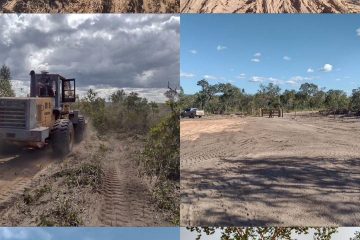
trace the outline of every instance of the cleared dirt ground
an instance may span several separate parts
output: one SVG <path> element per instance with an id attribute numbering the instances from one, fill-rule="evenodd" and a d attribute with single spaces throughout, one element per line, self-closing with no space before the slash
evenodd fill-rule
<path id="1" fill-rule="evenodd" d="M 181 185 L 182 191 L 181 202 L 181 224 L 191 226 L 215 226 L 219 225 L 236 226 L 260 225 L 299 226 L 328 226 L 332 225 L 355 226 L 360 224 L 360 119 L 322 117 L 315 115 L 305 114 L 294 119 L 292 114 L 283 118 L 237 117 L 216 117 L 181 121 Z"/>
<path id="2" fill-rule="evenodd" d="M 360 13 L 360 0 L 182 0 L 180 8 L 182 13 Z"/>
<path id="3" fill-rule="evenodd" d="M 140 176 L 136 161 L 138 152 L 143 148 L 143 136 L 121 134 L 100 138 L 88 129 L 88 135 L 82 143 L 76 146 L 72 153 L 64 159 L 55 159 L 50 149 L 34 150 L 13 147 L 3 150 L 0 156 L 0 225 L 7 226 L 90 226 L 167 226 L 171 225 L 165 214 L 156 209 L 151 198 L 151 185 L 147 180 Z"/>
<path id="4" fill-rule="evenodd" d="M 0 0 L 0 12 L 15 12 L 38 13 L 110 13 L 178 13 L 180 6 L 180 0 Z"/>

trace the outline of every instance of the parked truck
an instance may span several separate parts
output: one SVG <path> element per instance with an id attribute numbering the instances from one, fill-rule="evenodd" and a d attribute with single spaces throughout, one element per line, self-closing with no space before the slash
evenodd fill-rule
<path id="1" fill-rule="evenodd" d="M 76 101 L 75 83 L 75 79 L 67 79 L 58 74 L 51 74 L 44 72 L 37 74 L 33 71 L 30 72 L 30 97 L 16 98 L 18 97 L 0 97 L 0 142 L 20 143 L 25 145 L 43 147 L 49 144 L 52 148 L 54 153 L 61 156 L 66 155 L 72 151 L 74 142 L 79 142 L 83 139 L 86 126 L 85 119 L 78 110 L 71 110 L 70 104 Z"/>
<path id="2" fill-rule="evenodd" d="M 196 108 L 189 108 L 185 109 L 181 114 L 181 117 L 184 118 L 186 117 L 193 118 L 197 117 L 200 118 L 203 116 L 205 116 L 205 112 L 202 110 L 200 110 Z"/>

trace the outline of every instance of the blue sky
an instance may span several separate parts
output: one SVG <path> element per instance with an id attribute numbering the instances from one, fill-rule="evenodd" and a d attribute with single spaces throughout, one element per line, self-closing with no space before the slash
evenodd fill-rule
<path id="1" fill-rule="evenodd" d="M 145 239 L 150 240 L 178 240 L 180 237 L 180 232 L 179 228 L 0 228 L 0 240 L 120 240 L 141 240 Z"/>
<path id="2" fill-rule="evenodd" d="M 181 15 L 181 84 L 186 93 L 194 93 L 199 89 L 196 85 L 196 81 L 206 78 L 210 83 L 229 82 L 241 88 L 245 88 L 245 92 L 252 93 L 257 91 L 260 83 L 266 84 L 273 81 L 283 89 L 298 89 L 302 82 L 312 82 L 327 89 L 342 89 L 349 94 L 351 90 L 360 86 L 360 15 L 298 15 L 294 14 L 288 15 L 264 15 L 260 14 L 212 15 Z"/>

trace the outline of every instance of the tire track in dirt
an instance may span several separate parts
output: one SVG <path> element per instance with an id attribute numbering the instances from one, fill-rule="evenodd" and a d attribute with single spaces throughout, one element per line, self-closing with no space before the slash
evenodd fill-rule
<path id="1" fill-rule="evenodd" d="M 150 193 L 148 188 L 143 181 L 138 175 L 137 171 L 130 159 L 127 158 L 123 152 L 116 151 L 118 160 L 112 159 L 112 163 L 105 163 L 105 178 L 103 188 L 103 195 L 104 199 L 101 208 L 99 219 L 104 226 L 120 226 L 124 227 L 129 226 L 152 226 L 164 224 L 161 218 L 152 205 Z M 116 157 L 111 154 L 111 158 Z"/>
<path id="2" fill-rule="evenodd" d="M 300 226 L 305 220 L 313 225 L 345 225 L 358 224 L 360 217 L 357 205 L 359 198 L 358 186 L 360 186 L 358 141 L 354 141 L 359 135 L 360 120 L 349 119 L 337 120 L 325 117 L 309 117 L 299 116 L 295 118 L 289 115 L 282 118 L 267 119 L 263 118 L 227 119 L 230 124 L 226 125 L 222 119 L 215 120 L 205 119 L 198 121 L 182 122 L 181 135 L 181 167 L 182 171 L 181 182 L 182 193 L 181 202 L 181 224 L 186 225 L 279 225 L 283 226 L 294 220 Z M 235 121 L 247 121 L 244 126 L 236 125 Z M 218 127 L 219 131 L 215 130 L 214 125 Z M 204 129 L 209 129 L 208 134 Z"/>

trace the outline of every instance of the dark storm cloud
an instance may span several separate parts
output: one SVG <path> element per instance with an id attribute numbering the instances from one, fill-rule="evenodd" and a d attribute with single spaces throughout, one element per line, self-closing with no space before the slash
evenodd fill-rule
<path id="1" fill-rule="evenodd" d="M 23 81 L 28 79 L 28 73 L 33 69 L 37 71 L 45 70 L 55 73 L 59 73 L 67 77 L 77 77 L 79 87 L 85 88 L 89 86 L 106 86 L 110 89 L 115 88 L 166 88 L 169 80 L 173 86 L 179 86 L 179 17 L 170 15 L 124 15 L 0 15 L 0 64 L 7 64 L 12 69 L 13 79 Z"/>

